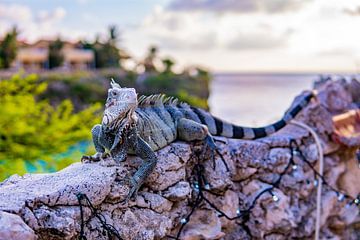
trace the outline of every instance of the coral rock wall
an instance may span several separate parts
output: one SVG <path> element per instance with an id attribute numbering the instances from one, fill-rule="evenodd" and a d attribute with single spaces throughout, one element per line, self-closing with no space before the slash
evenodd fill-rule
<path id="1" fill-rule="evenodd" d="M 123 201 L 129 190 L 127 179 L 141 162 L 139 158 L 131 156 L 120 166 L 115 165 L 110 158 L 97 163 L 76 163 L 56 173 L 42 174 L 27 174 L 23 176 L 14 175 L 0 184 L 0 239 L 79 239 L 81 230 L 87 239 L 109 239 L 102 223 L 112 225 L 123 239 L 167 239 L 177 235 L 181 227 L 180 239 L 287 239 L 292 238 L 313 239 L 315 230 L 316 194 L 316 184 L 314 172 L 297 153 L 293 158 L 290 146 L 291 139 L 295 140 L 306 160 L 316 168 L 318 167 L 318 152 L 313 138 L 306 129 L 290 124 L 284 129 L 270 137 L 252 141 L 218 138 L 216 142 L 225 162 L 217 154 L 214 162 L 210 159 L 199 162 L 199 153 L 202 147 L 201 143 L 176 142 L 157 152 L 159 160 L 155 170 L 140 190 L 136 200 L 124 205 Z M 331 186 L 346 193 L 351 197 L 356 198 L 360 191 L 360 173 L 355 156 L 359 143 L 358 139 L 353 139 L 354 144 L 350 147 L 333 140 L 335 131 L 332 116 L 346 111 L 354 107 L 353 96 L 346 82 L 327 82 L 320 87 L 318 98 L 302 111 L 297 120 L 305 123 L 312 127 L 320 137 L 324 151 L 324 177 Z M 345 239 L 360 239 L 359 206 L 341 199 L 338 194 L 327 187 L 323 185 L 320 238 Z M 200 192 L 207 199 L 198 204 L 190 217 L 188 217 Z M 214 206 L 231 218 L 240 215 L 251 206 L 251 211 L 234 220 L 228 219 L 215 210 Z M 79 193 L 87 197 L 96 210 L 95 213 L 83 197 L 82 201 L 82 212 L 79 205 Z M 272 190 L 259 195 L 264 190 L 272 186 L 281 175 L 281 181 Z M 199 180 L 199 171 L 204 178 Z"/>

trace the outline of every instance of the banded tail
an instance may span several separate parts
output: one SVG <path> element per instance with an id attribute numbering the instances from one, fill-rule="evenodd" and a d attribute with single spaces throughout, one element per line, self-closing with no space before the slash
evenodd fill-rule
<path id="1" fill-rule="evenodd" d="M 238 126 L 224 121 L 216 117 L 214 117 L 209 113 L 201 109 L 195 108 L 191 108 L 202 124 L 205 124 L 208 128 L 210 133 L 215 136 L 222 136 L 231 138 L 242 139 L 246 139 L 250 140 L 265 137 L 281 129 L 287 125 L 311 100 L 316 94 L 313 90 L 312 92 L 307 93 L 299 103 L 285 113 L 282 119 L 272 124 L 262 127 L 254 128 Z"/>

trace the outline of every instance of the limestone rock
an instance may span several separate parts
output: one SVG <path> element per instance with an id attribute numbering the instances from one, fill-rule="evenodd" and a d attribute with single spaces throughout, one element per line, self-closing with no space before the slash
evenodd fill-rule
<path id="1" fill-rule="evenodd" d="M 221 221 L 213 211 L 205 210 L 199 210 L 194 213 L 189 223 L 184 230 L 184 234 L 182 235 L 182 239 L 187 240 L 197 240 L 204 239 L 208 240 L 213 239 L 220 239 L 226 234 L 221 231 Z"/>
<path id="2" fill-rule="evenodd" d="M 185 179 L 185 174 L 186 176 L 184 165 L 190 159 L 190 154 L 186 154 L 185 152 L 191 152 L 190 146 L 186 144 L 182 143 L 175 143 L 158 151 L 157 154 L 159 160 L 155 168 L 153 173 L 151 174 L 146 182 L 150 185 L 153 190 L 162 191 L 182 180 Z M 173 154 L 179 152 L 179 156 L 175 154 Z"/>
<path id="3" fill-rule="evenodd" d="M 0 211 L 0 239 L 13 240 L 33 240 L 37 239 L 37 237 L 32 229 L 27 225 L 24 222 L 18 215 L 12 214 L 6 212 Z"/>
<path id="4" fill-rule="evenodd" d="M 149 206 L 148 207 L 158 213 L 167 212 L 171 210 L 172 206 L 172 202 L 171 202 L 165 198 L 157 194 L 147 192 L 143 192 L 141 195 L 143 196 L 145 202 L 149 204 Z"/>
<path id="5" fill-rule="evenodd" d="M 189 183 L 184 181 L 180 181 L 175 185 L 171 187 L 170 186 L 166 192 L 164 192 L 164 197 L 165 197 L 172 201 L 178 201 L 186 199 L 189 195 L 191 191 L 190 185 Z"/>
<path id="6" fill-rule="evenodd" d="M 318 151 L 311 135 L 303 128 L 291 124 L 269 137 L 253 141 L 237 140 L 218 137 L 216 143 L 223 159 L 216 153 L 215 159 L 199 159 L 195 151 L 203 146 L 198 143 L 175 142 L 156 152 L 158 162 L 153 173 L 149 177 L 140 190 L 136 199 L 126 204 L 122 203 L 129 191 L 129 178 L 143 161 L 135 156 L 128 156 L 126 161 L 117 166 L 110 157 L 96 163 L 76 163 L 56 173 L 15 175 L 0 183 L 0 239 L 78 239 L 83 225 L 83 235 L 88 239 L 108 239 L 117 232 L 122 239 L 139 240 L 168 239 L 177 235 L 181 228 L 180 239 L 293 239 L 313 239 L 315 228 L 316 192 L 314 173 L 307 163 L 318 169 Z M 330 185 L 354 197 L 360 192 L 358 181 L 360 173 L 355 156 L 356 145 L 341 144 L 330 137 L 334 129 L 332 114 L 345 111 L 356 103 L 350 101 L 358 97 L 344 82 L 327 82 L 320 86 L 318 101 L 314 101 L 302 111 L 297 120 L 305 123 L 314 129 L 320 137 L 324 151 L 324 176 Z M 360 230 L 359 207 L 354 204 L 349 205 L 347 200 L 338 201 L 339 196 L 324 185 L 322 195 L 321 238 L 344 239 L 358 239 Z M 291 140 L 296 141 L 308 163 L 296 154 L 292 160 L 291 150 L 289 145 Z M 196 164 L 201 164 L 203 169 L 199 172 L 195 171 Z M 110 233 L 103 228 L 112 226 Z M 197 186 L 208 187 L 210 189 L 201 189 Z M 80 208 L 78 196 L 84 196 L 80 201 Z M 274 185 L 281 176 L 281 181 Z M 226 217 L 215 210 L 220 210 Z"/>
<path id="7" fill-rule="evenodd" d="M 343 111 L 349 107 L 352 101 L 352 95 L 348 93 L 341 82 L 342 81 L 339 81 L 335 82 L 329 82 L 322 86 L 322 91 L 319 91 L 318 98 L 325 107 L 333 113 L 339 113 Z"/>

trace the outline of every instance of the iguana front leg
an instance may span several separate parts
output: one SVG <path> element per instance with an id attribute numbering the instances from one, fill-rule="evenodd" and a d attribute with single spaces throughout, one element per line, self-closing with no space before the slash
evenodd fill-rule
<path id="1" fill-rule="evenodd" d="M 184 140 L 190 142 L 190 141 L 199 140 L 204 140 L 209 134 L 208 128 L 204 125 L 196 122 L 192 120 L 184 118 L 180 118 L 178 122 L 177 127 L 178 135 L 179 139 Z"/>
<path id="2" fill-rule="evenodd" d="M 178 121 L 177 129 L 180 140 L 181 139 L 186 141 L 203 140 L 207 147 L 209 147 L 211 151 L 211 159 L 215 160 L 215 152 L 219 153 L 216 145 L 213 138 L 209 132 L 207 126 L 196 122 L 192 120 L 183 118 Z M 204 148 L 202 155 L 206 152 L 206 148 Z M 214 161 L 214 165 L 215 167 L 215 163 Z"/>
<path id="3" fill-rule="evenodd" d="M 204 140 L 207 145 L 213 150 L 217 149 L 216 148 L 216 145 L 214 141 L 212 136 L 210 134 L 206 125 L 201 124 L 189 119 L 181 118 L 178 122 L 177 130 L 179 135 L 179 138 L 186 141 L 203 140 Z"/>
<path id="4" fill-rule="evenodd" d="M 157 158 L 154 152 L 148 144 L 137 134 L 136 134 L 134 141 L 134 146 L 135 154 L 144 160 L 144 161 L 130 180 L 131 186 L 132 186 L 128 195 L 125 201 L 128 202 L 132 197 L 136 198 L 137 193 L 139 189 L 148 176 L 149 176 L 155 167 L 157 162 Z"/>
<path id="5" fill-rule="evenodd" d="M 95 148 L 96 152 L 94 155 L 90 156 L 83 156 L 81 160 L 84 162 L 85 161 L 100 161 L 102 157 L 103 158 L 106 157 L 105 149 L 102 143 L 103 142 L 101 138 L 102 138 L 102 127 L 100 124 L 96 124 L 91 130 L 93 143 Z"/>

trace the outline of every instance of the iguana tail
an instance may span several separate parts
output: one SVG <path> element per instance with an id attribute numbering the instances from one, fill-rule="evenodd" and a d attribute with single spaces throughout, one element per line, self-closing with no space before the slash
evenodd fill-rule
<path id="1" fill-rule="evenodd" d="M 192 108 L 193 112 L 198 116 L 202 124 L 207 125 L 209 130 L 212 135 L 217 136 L 222 136 L 231 138 L 242 139 L 255 139 L 265 137 L 281 129 L 287 125 L 311 100 L 316 94 L 314 90 L 305 94 L 303 98 L 294 106 L 287 111 L 282 118 L 282 119 L 272 124 L 262 127 L 255 128 L 238 126 L 224 121 L 212 116 L 208 113 L 200 109 Z"/>

